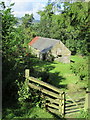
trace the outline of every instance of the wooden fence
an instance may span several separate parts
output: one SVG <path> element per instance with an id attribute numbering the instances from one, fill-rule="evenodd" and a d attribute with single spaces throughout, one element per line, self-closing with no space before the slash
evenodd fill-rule
<path id="1" fill-rule="evenodd" d="M 35 89 L 41 91 L 41 93 L 43 93 L 45 100 L 44 106 L 46 106 L 47 110 L 55 114 L 63 116 L 72 114 L 79 111 L 83 108 L 84 108 L 84 104 L 85 98 L 78 98 L 77 100 L 73 100 L 69 95 L 58 88 L 51 85 L 45 82 L 39 80 L 33 77 L 30 77 L 29 74 L 29 70 L 27 69 L 26 68 L 25 73 L 26 81 L 29 87 L 33 89 Z"/>

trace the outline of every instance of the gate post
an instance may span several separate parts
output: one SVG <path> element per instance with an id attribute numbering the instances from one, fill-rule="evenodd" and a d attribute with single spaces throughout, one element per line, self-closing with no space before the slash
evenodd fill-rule
<path id="1" fill-rule="evenodd" d="M 64 106 L 65 108 L 65 93 L 63 92 L 59 94 L 59 111 L 60 115 L 64 117 L 64 112 L 65 114 L 64 108 L 65 110 Z"/>
<path id="2" fill-rule="evenodd" d="M 25 79 L 26 77 L 25 83 L 28 84 L 29 80 L 28 79 L 30 70 L 29 72 L 29 69 L 25 69 Z"/>
<path id="3" fill-rule="evenodd" d="M 30 73 L 29 69 L 25 69 L 25 78 L 29 77 L 29 71 Z"/>
<path id="4" fill-rule="evenodd" d="M 62 92 L 62 115 L 64 118 L 65 110 L 65 92 Z"/>
<path id="5" fill-rule="evenodd" d="M 62 106 L 61 108 L 62 102 L 62 97 L 60 92 L 59 97 L 59 112 L 61 116 L 62 114 Z"/>

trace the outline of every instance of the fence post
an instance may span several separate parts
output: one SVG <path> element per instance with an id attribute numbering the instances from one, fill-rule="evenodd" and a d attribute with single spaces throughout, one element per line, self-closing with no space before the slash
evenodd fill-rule
<path id="1" fill-rule="evenodd" d="M 25 72 L 25 78 L 28 78 L 29 76 L 29 71 L 30 73 L 29 69 L 26 69 Z"/>

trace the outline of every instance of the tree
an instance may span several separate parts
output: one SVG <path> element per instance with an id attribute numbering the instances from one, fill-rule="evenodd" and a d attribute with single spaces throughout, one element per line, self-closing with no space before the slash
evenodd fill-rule
<path id="1" fill-rule="evenodd" d="M 25 14 L 24 18 L 23 16 L 22 19 L 22 23 L 25 27 L 26 28 L 31 26 L 34 19 L 33 14 L 29 15 L 30 14 Z"/>
<path id="2" fill-rule="evenodd" d="M 12 41 L 13 39 L 12 35 L 14 31 L 14 25 L 15 25 L 17 21 L 15 17 L 13 17 L 15 16 L 10 13 L 12 13 L 11 8 L 11 7 L 13 4 L 9 5 L 11 6 L 9 7 L 7 9 L 5 5 L 3 1 L 1 4 L 3 9 L 1 11 L 0 9 L 2 16 L 2 35 L 3 45 L 2 43 L 3 57 L 4 57 L 10 53 L 13 49 L 14 41 Z"/>
<path id="3" fill-rule="evenodd" d="M 52 22 L 52 16 L 54 13 L 53 8 L 53 4 L 48 4 L 45 8 L 45 10 L 44 11 L 40 11 L 37 13 L 41 16 L 40 21 L 39 28 L 38 26 L 39 32 L 40 34 L 38 35 L 45 37 L 50 37 L 50 29 Z"/>
<path id="4" fill-rule="evenodd" d="M 31 54 L 28 53 L 27 44 L 31 39 L 33 36 L 31 32 L 34 32 L 29 30 L 31 29 L 28 25 L 28 28 L 27 28 L 23 25 L 16 27 L 17 20 L 12 13 L 11 5 L 8 7 L 6 7 L 4 3 L 1 3 L 2 9 L 0 12 L 1 12 L 2 16 L 2 39 L 3 43 L 2 50 L 2 65 L 3 67 L 2 72 L 3 82 L 2 80 L 3 100 L 3 105 L 9 105 L 5 103 L 7 101 L 11 103 L 12 103 L 18 99 L 18 86 L 16 82 L 16 80 L 20 83 L 24 81 L 25 81 L 24 74 L 24 72 L 27 67 L 31 68 L 32 67 L 30 63 L 33 61 L 31 59 L 30 61 Z M 29 61 L 31 62 L 28 62 Z"/>
<path id="5" fill-rule="evenodd" d="M 86 26 L 86 25 L 88 21 L 88 14 L 89 16 L 88 11 L 88 3 L 86 2 L 87 3 L 80 2 L 76 2 L 71 4 L 70 3 L 66 3 L 64 7 L 65 7 L 64 14 L 66 17 L 67 21 L 65 21 L 65 23 L 67 27 L 67 33 L 68 31 L 71 35 L 72 34 L 73 39 L 73 43 L 74 41 L 75 43 L 74 47 L 76 52 L 80 54 L 84 55 L 88 54 L 87 47 L 87 39 L 86 41 L 87 37 L 87 31 L 89 30 L 82 26 Z M 84 33 L 82 29 L 84 28 L 85 30 L 84 31 Z M 73 30 L 73 34 L 72 32 Z"/>
<path id="6" fill-rule="evenodd" d="M 38 13 L 39 13 L 41 17 L 40 24 L 38 26 L 38 35 L 40 35 L 44 37 L 48 37 L 58 39 L 60 40 L 71 50 L 72 54 L 77 54 L 88 55 L 89 53 L 87 48 L 88 44 L 89 32 L 87 31 L 90 31 L 89 29 L 90 29 L 87 24 L 89 24 L 88 19 L 89 14 L 88 13 L 88 3 L 78 2 L 65 2 L 64 5 L 64 9 L 62 12 L 60 7 L 58 7 L 58 2 L 51 3 L 51 1 L 50 1 L 43 11 L 39 11 Z M 60 14 L 58 11 L 58 14 L 55 14 L 56 11 L 54 10 L 61 11 Z M 59 9 L 56 9 L 57 8 Z"/>

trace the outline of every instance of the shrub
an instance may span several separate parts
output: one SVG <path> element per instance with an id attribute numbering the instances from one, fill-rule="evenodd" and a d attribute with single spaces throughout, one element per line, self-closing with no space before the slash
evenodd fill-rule
<path id="1" fill-rule="evenodd" d="M 39 90 L 34 90 L 30 88 L 28 87 L 30 86 L 28 86 L 26 81 L 19 83 L 17 80 L 17 84 L 19 88 L 18 93 L 19 96 L 18 99 L 21 105 L 24 106 L 28 103 L 30 103 L 31 108 L 33 106 L 40 106 L 42 101 L 42 98 L 39 96 L 41 96 L 41 92 L 37 91 Z"/>
<path id="2" fill-rule="evenodd" d="M 72 63 L 71 65 L 71 69 L 76 76 L 79 76 L 80 80 L 88 80 L 88 65 L 87 61 L 82 61 L 84 62 L 80 62 Z"/>
<path id="3" fill-rule="evenodd" d="M 88 110 L 84 111 L 86 110 L 81 110 L 79 115 L 75 117 L 80 118 L 84 118 L 88 120 L 89 120 L 90 116 L 90 111 Z"/>

